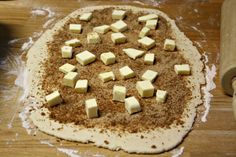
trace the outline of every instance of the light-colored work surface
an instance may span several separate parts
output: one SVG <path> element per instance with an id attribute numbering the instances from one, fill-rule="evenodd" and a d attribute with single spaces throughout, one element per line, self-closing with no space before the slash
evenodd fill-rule
<path id="1" fill-rule="evenodd" d="M 21 89 L 14 85 L 16 77 L 14 74 L 19 68 L 16 55 L 22 53 L 21 48 L 24 43 L 30 41 L 32 36 L 33 41 L 37 39 L 37 34 L 50 26 L 50 22 L 54 23 L 74 10 L 82 6 L 86 6 L 102 4 L 113 4 L 116 2 L 106 1 L 101 2 L 72 0 L 68 1 L 56 0 L 19 0 L 17 1 L 0 1 L 0 82 L 0 157 L 17 156 L 21 157 L 30 156 L 68 156 L 62 152 L 65 149 L 73 149 L 78 156 L 86 157 L 103 156 L 111 157 L 115 156 L 119 157 L 130 156 L 152 156 L 150 155 L 130 155 L 121 151 L 115 152 L 100 148 L 95 147 L 90 144 L 83 144 L 70 142 L 58 139 L 39 132 L 35 135 L 29 135 L 26 130 L 22 125 L 22 121 L 19 115 L 25 107 L 17 102 L 22 93 Z M 205 123 L 201 121 L 201 112 L 196 120 L 193 130 L 177 148 L 184 148 L 183 156 L 236 156 L 236 121 L 234 121 L 231 105 L 231 98 L 224 95 L 220 86 L 218 74 L 215 79 L 216 87 L 212 92 L 213 96 L 211 103 L 211 107 Z M 209 60 L 207 64 L 210 69 L 214 66 L 219 67 L 219 58 L 220 10 L 222 0 L 180 0 L 176 1 L 170 0 L 163 0 L 160 2 L 154 2 L 150 0 L 143 3 L 157 6 L 156 7 L 168 14 L 171 18 L 175 19 L 178 26 L 196 45 L 202 53 L 206 53 Z M 41 8 L 52 10 L 51 14 L 42 14 L 46 12 L 34 11 Z M 132 4 L 138 6 L 143 6 L 136 1 L 131 3 L 131 1 L 126 1 L 126 4 Z M 168 152 L 158 156 L 171 156 L 173 152 Z M 7 44 L 8 41 L 14 39 L 20 39 L 12 44 Z M 203 111 L 204 107 L 200 107 L 199 112 Z M 73 151 L 66 151 L 73 154 Z M 23 48 L 28 46 L 24 44 Z"/>

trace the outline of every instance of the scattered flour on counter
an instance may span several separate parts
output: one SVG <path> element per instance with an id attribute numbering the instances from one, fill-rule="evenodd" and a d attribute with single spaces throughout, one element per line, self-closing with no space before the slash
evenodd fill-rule
<path id="1" fill-rule="evenodd" d="M 183 20 L 183 17 L 181 16 L 179 16 L 174 19 L 179 22 Z"/>
<path id="2" fill-rule="evenodd" d="M 141 5 L 145 5 L 145 3 L 138 1 L 133 1 L 133 3 L 140 4 Z"/>
<path id="3" fill-rule="evenodd" d="M 39 31 L 41 32 L 34 32 L 32 36 L 33 38 L 37 38 L 41 36 L 43 33 L 43 31 Z"/>
<path id="4" fill-rule="evenodd" d="M 43 28 L 46 28 L 52 24 L 52 23 L 55 19 L 56 18 L 51 18 L 53 19 L 50 19 L 43 24 Z"/>
<path id="5" fill-rule="evenodd" d="M 29 45 L 26 43 L 31 42 L 33 42 L 33 39 L 36 38 L 40 37 L 42 35 L 43 31 L 39 31 L 41 32 L 34 32 L 32 36 L 33 37 L 25 38 L 19 38 L 13 39 L 9 41 L 8 40 L 8 45 L 12 45 L 16 43 L 21 42 L 27 39 L 28 40 L 25 44 L 24 42 L 25 46 Z"/>
<path id="6" fill-rule="evenodd" d="M 33 9 L 31 12 L 32 15 L 35 16 L 45 16 L 47 14 L 45 10 L 39 9 Z"/>
<path id="7" fill-rule="evenodd" d="M 87 151 L 80 155 L 83 155 L 81 156 L 92 157 L 107 157 L 104 155 L 97 153 L 99 152 L 94 153 L 96 152 L 92 152 L 88 150 L 89 151 Z M 115 156 L 118 157 L 118 155 Z"/>
<path id="8" fill-rule="evenodd" d="M 32 15 L 35 16 L 46 16 L 47 21 L 43 24 L 43 28 L 46 28 L 52 24 L 55 19 L 54 16 L 55 18 L 55 12 L 50 9 L 52 8 L 47 7 L 44 7 L 40 8 L 33 8 L 31 12 Z"/>
<path id="9" fill-rule="evenodd" d="M 26 42 L 22 45 L 21 50 L 22 51 L 28 50 L 33 44 L 34 42 L 32 37 L 29 37 L 27 42 Z"/>
<path id="10" fill-rule="evenodd" d="M 41 140 L 40 142 L 41 144 L 45 144 L 51 147 L 53 147 L 55 146 L 48 141 L 46 140 Z"/>
<path id="11" fill-rule="evenodd" d="M 82 156 L 78 155 L 78 151 L 73 149 L 63 148 L 59 148 L 52 144 L 47 140 L 40 140 L 40 143 L 43 144 L 50 146 L 48 147 L 53 147 L 57 149 L 58 151 L 63 153 L 70 157 L 80 157 Z M 98 156 L 93 156 L 96 157 L 100 157 Z"/>
<path id="12" fill-rule="evenodd" d="M 40 8 L 33 8 L 31 12 L 32 15 L 35 16 L 46 16 L 46 14 L 48 18 L 50 18 L 54 16 L 55 15 L 55 11 L 54 13 L 49 7 L 44 7 Z"/>
<path id="13" fill-rule="evenodd" d="M 180 147 L 182 148 L 177 148 L 172 151 L 171 150 L 172 156 L 170 157 L 179 157 L 183 154 L 184 148 L 185 147 Z"/>
<path id="14" fill-rule="evenodd" d="M 196 13 L 198 13 L 198 9 L 195 8 L 194 11 Z"/>
<path id="15" fill-rule="evenodd" d="M 67 155 L 71 157 L 82 157 L 76 153 L 78 153 L 78 152 L 77 150 L 62 148 L 57 148 L 57 150 L 61 152 L 66 154 Z"/>
<path id="16" fill-rule="evenodd" d="M 200 30 L 196 27 L 195 26 L 191 26 L 191 28 L 199 33 L 201 33 L 199 34 L 203 37 L 206 37 L 205 33 Z"/>
<path id="17" fill-rule="evenodd" d="M 212 99 L 213 95 L 209 92 L 212 90 L 216 88 L 216 84 L 214 83 L 214 79 L 216 75 L 216 66 L 213 64 L 211 67 L 211 68 L 207 65 L 208 61 L 208 58 L 206 54 L 204 52 L 203 56 L 205 57 L 204 65 L 205 63 L 205 71 L 206 85 L 203 87 L 202 88 L 203 94 L 204 92 L 203 101 L 204 103 L 203 104 L 205 108 L 205 111 L 204 111 L 202 116 L 201 119 L 202 122 L 206 122 L 207 120 L 207 116 L 209 112 L 210 108 L 211 97 Z"/>
<path id="18" fill-rule="evenodd" d="M 92 157 L 106 157 L 103 155 L 99 154 L 96 154 L 92 155 Z"/>
<path id="19" fill-rule="evenodd" d="M 8 45 L 11 45 L 16 43 L 20 41 L 26 39 L 24 38 L 16 38 L 18 39 L 13 39 L 9 41 L 8 40 Z"/>
<path id="20" fill-rule="evenodd" d="M 28 134 L 32 134 L 32 128 L 28 118 L 29 110 L 32 108 L 28 107 L 25 107 L 19 114 L 19 116 L 22 122 L 22 128 L 23 126 L 26 130 Z"/>

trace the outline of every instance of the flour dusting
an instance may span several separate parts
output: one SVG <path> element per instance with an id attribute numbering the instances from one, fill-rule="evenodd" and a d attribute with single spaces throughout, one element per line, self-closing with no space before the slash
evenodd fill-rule
<path id="1" fill-rule="evenodd" d="M 44 23 L 42 26 L 44 27 L 42 28 L 46 28 L 52 24 L 55 19 L 54 16 L 55 18 L 55 14 L 54 10 L 53 12 L 51 8 L 47 7 L 40 7 L 38 8 L 33 8 L 31 12 L 32 15 L 35 16 L 45 16 L 46 21 Z"/>
<path id="2" fill-rule="evenodd" d="M 136 3 L 142 5 L 146 5 L 142 2 L 138 1 L 133 1 L 133 3 Z"/>
<path id="3" fill-rule="evenodd" d="M 45 144 L 51 147 L 53 147 L 55 146 L 48 141 L 46 140 L 41 140 L 40 142 L 41 144 Z"/>
<path id="4" fill-rule="evenodd" d="M 196 27 L 195 26 L 191 26 L 191 28 L 199 33 L 202 37 L 206 37 L 205 33 L 200 30 Z"/>
<path id="5" fill-rule="evenodd" d="M 24 40 L 24 38 L 16 38 L 18 39 L 13 39 L 9 41 L 8 40 L 8 45 L 11 45 L 16 43 L 22 40 Z"/>
<path id="6" fill-rule="evenodd" d="M 183 154 L 184 148 L 185 147 L 180 147 L 182 148 L 177 148 L 172 151 L 171 150 L 172 156 L 170 157 L 179 157 Z"/>
<path id="7" fill-rule="evenodd" d="M 214 79 L 216 75 L 216 66 L 213 64 L 211 67 L 211 69 L 207 64 L 208 62 L 208 58 L 206 54 L 203 54 L 204 58 L 205 56 L 205 62 L 204 60 L 205 66 L 205 71 L 206 85 L 203 87 L 202 88 L 203 94 L 204 92 L 203 101 L 204 103 L 203 104 L 205 108 L 205 111 L 204 111 L 202 116 L 201 119 L 202 122 L 206 122 L 207 120 L 207 116 L 209 112 L 210 108 L 211 97 L 212 99 L 213 95 L 209 92 L 212 90 L 216 88 L 216 84 L 214 83 Z"/>
<path id="8" fill-rule="evenodd" d="M 77 150 L 62 148 L 57 148 L 57 150 L 61 152 L 66 154 L 67 155 L 71 157 L 82 157 L 76 153 L 78 153 L 78 152 Z"/>
<path id="9" fill-rule="evenodd" d="M 22 45 L 21 50 L 22 51 L 28 50 L 33 44 L 34 42 L 32 37 L 29 37 L 27 42 L 26 42 Z"/>
<path id="10" fill-rule="evenodd" d="M 50 18 L 54 16 L 55 15 L 55 11 L 54 13 L 49 7 L 44 7 L 40 8 L 33 8 L 31 12 L 32 15 L 35 16 L 46 16 L 46 14 L 48 18 Z"/>
<path id="11" fill-rule="evenodd" d="M 43 24 L 43 28 L 46 28 L 52 24 L 55 19 L 56 18 L 51 18 L 53 19 L 50 19 Z"/>

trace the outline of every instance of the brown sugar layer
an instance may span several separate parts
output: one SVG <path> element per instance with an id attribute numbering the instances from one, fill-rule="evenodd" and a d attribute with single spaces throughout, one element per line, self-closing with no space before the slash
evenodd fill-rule
<path id="1" fill-rule="evenodd" d="M 171 38 L 171 31 L 165 19 L 159 16 L 158 28 L 155 30 L 151 30 L 151 34 L 149 37 L 156 41 L 156 46 L 145 53 L 155 53 L 155 65 L 145 65 L 143 57 L 134 60 L 128 57 L 122 50 L 124 48 L 131 48 L 142 49 L 137 42 L 140 30 L 144 27 L 145 23 L 140 23 L 137 21 L 138 17 L 146 13 L 133 13 L 128 9 L 127 15 L 124 21 L 128 26 L 128 30 L 123 33 L 127 36 L 128 42 L 124 44 L 114 45 L 111 40 L 111 31 L 105 34 L 100 36 L 103 41 L 99 44 L 87 44 L 86 38 L 88 32 L 92 31 L 93 27 L 106 24 L 110 25 L 116 21 L 111 19 L 112 8 L 102 10 L 93 12 L 93 17 L 90 22 L 84 22 L 77 19 L 70 19 L 64 27 L 54 36 L 54 40 L 48 44 L 48 48 L 49 58 L 44 62 L 45 70 L 42 86 L 44 91 L 48 94 L 55 90 L 59 89 L 64 102 L 51 108 L 47 104 L 43 105 L 48 108 L 50 112 L 50 118 L 63 123 L 74 123 L 88 128 L 97 127 L 115 130 L 121 130 L 131 132 L 137 132 L 144 131 L 160 127 L 168 127 L 173 123 L 182 125 L 181 116 L 188 101 L 191 97 L 191 91 L 186 87 L 187 82 L 184 76 L 178 76 L 174 71 L 174 64 L 182 64 L 187 62 L 179 53 L 178 49 L 174 52 L 167 52 L 163 50 L 163 46 L 165 38 Z M 136 82 L 139 81 L 143 73 L 149 69 L 156 71 L 160 74 L 153 84 L 156 89 L 166 90 L 168 93 L 167 101 L 164 103 L 157 103 L 155 96 L 148 98 L 141 98 L 135 87 Z M 79 79 L 88 79 L 89 83 L 89 89 L 87 94 L 78 94 L 73 88 L 64 86 L 61 84 L 64 74 L 57 69 L 65 63 L 69 63 L 75 65 L 79 74 Z M 127 97 L 134 96 L 139 100 L 142 110 L 141 112 L 131 115 L 125 110 L 124 103 L 112 101 L 112 90 L 114 85 L 124 85 L 127 89 Z M 64 44 L 65 40 L 77 38 L 83 43 L 81 47 L 74 48 L 72 59 L 62 59 L 60 49 Z M 88 119 L 86 115 L 84 101 L 90 98 L 96 98 L 99 108 L 99 118 Z M 85 50 L 87 50 L 96 55 L 96 61 L 86 66 L 82 66 L 75 60 L 75 55 Z M 100 53 L 112 51 L 116 56 L 117 60 L 115 64 L 109 66 L 105 66 L 100 59 Z M 122 80 L 118 69 L 127 65 L 132 68 L 136 74 L 136 77 L 128 80 Z M 97 77 L 100 72 L 112 71 L 116 74 L 116 81 L 112 81 L 104 83 Z M 82 24 L 82 34 L 71 33 L 68 28 L 70 23 L 77 23 Z"/>

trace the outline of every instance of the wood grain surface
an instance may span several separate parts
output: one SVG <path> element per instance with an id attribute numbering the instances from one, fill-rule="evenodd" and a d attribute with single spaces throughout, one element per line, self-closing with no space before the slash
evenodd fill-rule
<path id="1" fill-rule="evenodd" d="M 16 68 L 17 62 L 16 54 L 22 54 L 21 47 L 23 43 L 28 41 L 30 36 L 35 32 L 44 31 L 43 24 L 53 18 L 48 18 L 44 16 L 33 16 L 31 12 L 33 8 L 50 8 L 55 14 L 53 24 L 74 10 L 84 6 L 104 4 L 119 4 L 115 1 L 96 1 L 62 0 L 19 0 L 17 1 L 0 1 L 0 95 L 0 157 L 31 157 L 36 157 L 67 156 L 66 154 L 59 151 L 58 148 L 65 148 L 77 150 L 79 155 L 83 157 L 90 157 L 101 156 L 112 157 L 159 156 L 171 156 L 173 152 L 168 152 L 156 155 L 144 155 L 128 154 L 122 151 L 115 152 L 105 149 L 96 147 L 91 144 L 83 144 L 65 141 L 42 133 L 38 131 L 35 135 L 29 135 L 26 131 L 22 124 L 19 114 L 24 107 L 18 101 L 22 93 L 21 88 L 14 85 L 16 77 L 12 68 Z M 220 11 L 223 0 L 164 0 L 160 1 L 148 0 L 144 2 L 146 5 L 137 4 L 137 1 L 122 1 L 123 4 L 130 4 L 143 7 L 148 5 L 161 10 L 167 13 L 171 18 L 175 19 L 178 26 L 195 44 L 201 53 L 206 53 L 209 59 L 208 65 L 210 68 L 214 65 L 219 69 L 220 17 Z M 216 87 L 211 93 L 213 94 L 210 111 L 206 122 L 201 122 L 201 112 L 205 109 L 200 106 L 198 116 L 192 130 L 181 144 L 177 148 L 185 147 L 182 156 L 214 156 L 218 157 L 227 156 L 236 156 L 236 120 L 234 122 L 231 104 L 232 98 L 224 94 L 220 86 L 218 71 L 215 79 Z M 19 39 L 16 43 L 8 45 L 8 42 L 13 39 Z M 46 141 L 50 142 L 53 145 L 42 144 Z M 32 40 L 37 40 L 33 36 Z"/>

